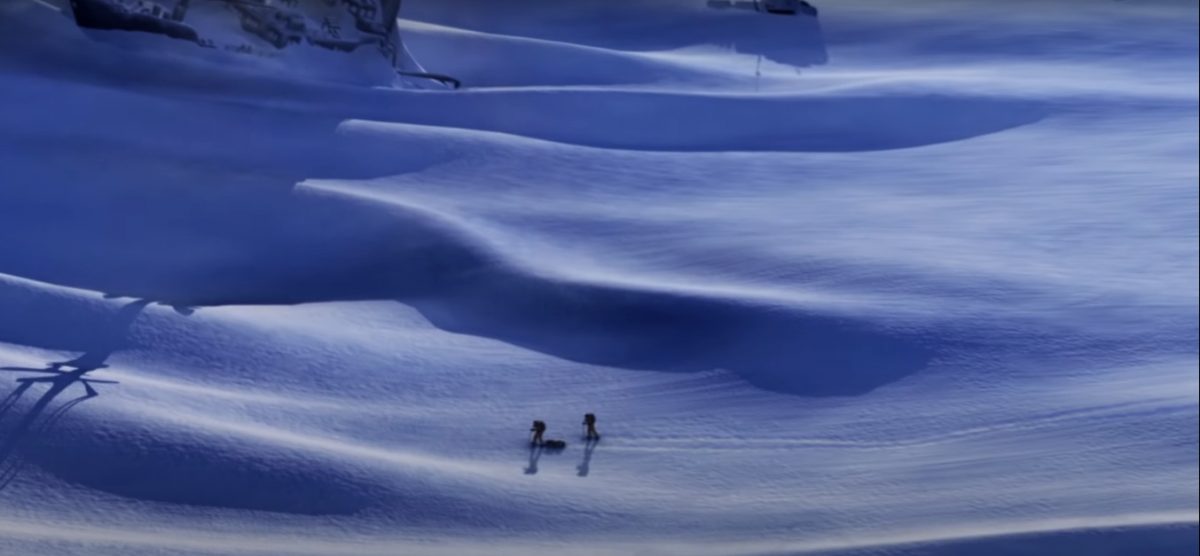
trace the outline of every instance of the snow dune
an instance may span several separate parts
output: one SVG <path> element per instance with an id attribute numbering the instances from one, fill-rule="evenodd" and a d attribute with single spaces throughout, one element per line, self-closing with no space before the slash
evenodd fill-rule
<path id="1" fill-rule="evenodd" d="M 1182 3 L 921 2 L 887 7 L 865 2 L 818 3 L 816 20 L 718 11 L 690 2 L 464 2 L 406 2 L 401 32 L 418 60 L 469 85 L 456 92 L 369 88 L 317 80 L 309 73 L 191 59 L 185 51 L 137 52 L 89 41 L 55 13 L 32 2 L 0 6 L 0 451 L 0 554 L 1193 554 L 1197 549 L 1197 181 L 1196 8 Z M 570 445 L 561 453 L 528 450 L 523 434 L 536 417 Z M 603 441 L 585 446 L 574 428 L 585 411 L 598 413 Z"/>

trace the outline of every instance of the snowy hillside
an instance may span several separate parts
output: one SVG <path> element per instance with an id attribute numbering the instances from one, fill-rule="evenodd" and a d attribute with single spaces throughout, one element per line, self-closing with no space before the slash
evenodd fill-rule
<path id="1" fill-rule="evenodd" d="M 50 1 L 0 0 L 0 555 L 291 555 L 1196 554 L 1199 481 L 1198 8 L 1187 1 L 814 1 L 819 15 L 778 16 L 690 1 L 405 0 L 397 32 L 424 70 L 461 79 L 462 90 L 361 85 L 306 66 L 332 59 L 243 60 L 173 41 L 127 43 L 127 31 L 83 32 Z M 530 448 L 527 430 L 536 418 L 569 444 L 562 452 Z M 580 419 L 594 411 L 602 441 L 584 443 Z"/>

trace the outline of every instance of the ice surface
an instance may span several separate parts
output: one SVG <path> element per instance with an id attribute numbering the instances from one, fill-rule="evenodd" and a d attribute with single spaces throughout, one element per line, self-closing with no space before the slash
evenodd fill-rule
<path id="1" fill-rule="evenodd" d="M 364 87 L 293 68 L 189 56 L 177 49 L 134 49 L 91 40 L 46 3 L 8 0 L 0 12 L 0 554 L 1196 554 L 1198 495 L 1197 7 L 1185 2 L 823 2 L 817 18 L 758 15 L 685 1 L 405 1 L 399 33 L 426 70 L 463 79 L 460 92 Z M 570 444 L 562 453 L 530 451 L 525 433 L 534 418 Z M 596 412 L 603 441 L 587 446 L 578 427 L 584 412 Z"/>

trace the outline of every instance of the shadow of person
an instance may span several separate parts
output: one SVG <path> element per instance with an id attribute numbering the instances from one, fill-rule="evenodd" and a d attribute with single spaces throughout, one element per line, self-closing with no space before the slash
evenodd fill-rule
<path id="1" fill-rule="evenodd" d="M 27 390 L 32 386 L 32 383 L 18 381 L 18 387 L 11 392 L 2 400 L 0 400 L 0 424 L 9 410 L 14 407 Z M 34 372 L 38 372 L 42 370 L 10 367 L 0 368 L 0 371 L 13 372 L 27 371 Z"/>
<path id="2" fill-rule="evenodd" d="M 530 448 L 528 465 L 524 470 L 525 475 L 535 475 L 538 471 L 538 462 L 543 453 L 543 448 L 537 444 L 532 444 Z"/>
<path id="3" fill-rule="evenodd" d="M 42 369 L 8 367 L 1 369 L 7 371 L 47 373 L 51 376 L 18 378 L 19 385 L 9 403 L 0 414 L 0 418 L 14 405 L 23 393 L 35 384 L 50 384 L 48 388 L 10 432 L 0 442 L 0 481 L 0 489 L 4 488 L 16 475 L 20 468 L 19 462 L 11 467 L 5 467 L 10 457 L 32 431 L 37 420 L 57 397 L 72 385 L 78 383 L 82 385 L 85 391 L 83 396 L 70 401 L 49 415 L 37 433 L 44 434 L 69 410 L 80 403 L 99 395 L 92 384 L 116 384 L 116 381 L 84 378 L 87 373 L 107 366 L 77 367 L 70 371 L 56 370 L 70 363 L 54 363 Z"/>
<path id="4" fill-rule="evenodd" d="M 39 374 L 44 376 L 16 378 L 18 386 L 0 402 L 0 426 L 9 412 L 15 408 L 25 394 L 35 386 L 44 385 L 49 386 L 24 414 L 13 428 L 0 437 L 0 490 L 15 478 L 21 466 L 19 462 L 9 465 L 11 457 L 31 434 L 37 436 L 44 435 L 71 409 L 84 401 L 99 396 L 94 384 L 117 384 L 117 381 L 88 378 L 88 373 L 108 367 L 107 360 L 114 352 L 124 347 L 128 330 L 138 315 L 150 301 L 142 299 L 131 302 L 120 309 L 106 327 L 95 336 L 81 355 L 72 360 L 48 363 L 44 368 L 2 367 L 0 371 Z M 40 428 L 34 426 L 38 420 L 61 394 L 74 384 L 80 384 L 84 390 L 84 395 L 69 401 L 46 416 Z"/>
<path id="5" fill-rule="evenodd" d="M 583 460 L 581 462 L 577 467 L 577 475 L 580 477 L 587 477 L 590 472 L 590 465 L 594 450 L 598 444 L 598 439 L 588 439 L 585 444 Z"/>
<path id="6" fill-rule="evenodd" d="M 69 410 L 97 394 L 93 391 L 68 401 L 46 417 L 41 426 L 35 433 L 39 435 L 47 433 Z M 8 455 L 13 450 L 6 446 L 0 447 L 0 491 L 8 486 L 16 477 L 24 465 L 24 461 L 20 460 L 11 465 L 5 465 Z M 32 420 L 28 423 L 22 423 L 22 425 L 32 424 Z"/>
<path id="7" fill-rule="evenodd" d="M 104 326 L 90 334 L 79 345 L 82 352 L 79 356 L 71 360 L 47 363 L 46 368 L 0 367 L 0 371 L 49 374 L 59 376 L 36 379 L 17 379 L 18 387 L 7 395 L 0 403 L 0 419 L 17 404 L 23 395 L 34 385 L 40 383 L 65 384 L 63 388 L 73 382 L 81 382 L 88 391 L 93 390 L 88 382 L 105 382 L 84 378 L 85 373 L 108 367 L 106 361 L 115 352 L 125 347 L 128 330 L 141 311 L 152 302 L 146 299 L 139 299 L 122 306 Z M 64 371 L 71 367 L 72 371 Z"/>
<path id="8" fill-rule="evenodd" d="M 82 377 L 88 372 L 107 367 L 107 364 L 89 368 L 78 367 L 69 372 L 61 370 L 65 366 L 74 366 L 69 362 L 58 362 L 49 364 L 44 368 L 1 367 L 0 371 L 51 374 L 55 376 L 38 378 L 22 378 L 16 379 L 18 385 L 0 404 L 0 424 L 4 417 L 18 402 L 27 390 L 39 383 L 52 383 L 51 389 L 46 394 L 58 394 L 72 383 L 79 382 L 83 384 L 89 398 L 97 395 L 90 383 L 116 383 L 113 381 L 86 379 Z"/>

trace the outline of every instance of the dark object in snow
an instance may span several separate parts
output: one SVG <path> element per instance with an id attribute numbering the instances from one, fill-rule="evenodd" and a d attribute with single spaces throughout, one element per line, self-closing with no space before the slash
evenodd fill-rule
<path id="1" fill-rule="evenodd" d="M 546 426 L 545 422 L 538 420 L 534 420 L 530 430 L 533 434 L 530 442 L 535 445 L 539 445 L 543 443 L 542 436 L 546 430 Z"/>
<path id="2" fill-rule="evenodd" d="M 534 420 L 530 430 L 533 434 L 531 440 L 531 447 L 550 450 L 560 450 L 566 447 L 566 441 L 553 439 L 544 441 L 542 437 L 547 427 L 544 421 Z"/>
<path id="3" fill-rule="evenodd" d="M 585 436 L 585 440 L 598 440 L 600 436 L 595 428 L 596 418 L 593 413 L 586 413 L 582 424 L 586 427 Z"/>

